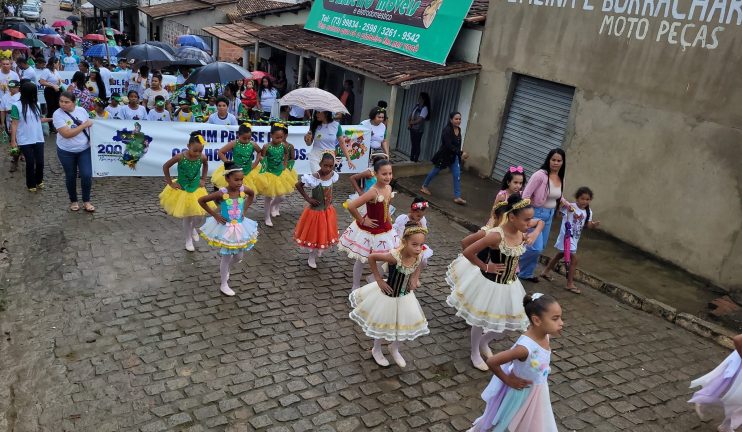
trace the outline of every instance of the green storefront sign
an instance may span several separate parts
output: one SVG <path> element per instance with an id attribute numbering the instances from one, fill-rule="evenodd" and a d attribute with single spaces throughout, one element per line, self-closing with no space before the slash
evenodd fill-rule
<path id="1" fill-rule="evenodd" d="M 443 65 L 473 1 L 474 0 L 315 0 L 305 26 L 305 29 L 380 48 Z"/>

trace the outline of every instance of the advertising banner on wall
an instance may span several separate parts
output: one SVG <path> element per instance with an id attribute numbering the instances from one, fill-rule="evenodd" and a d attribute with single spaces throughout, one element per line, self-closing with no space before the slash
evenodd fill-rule
<path id="1" fill-rule="evenodd" d="M 209 173 L 215 171 L 221 164 L 217 154 L 220 148 L 236 138 L 237 127 L 199 123 L 122 120 L 94 120 L 91 138 L 92 164 L 94 177 L 119 176 L 163 176 L 162 165 L 175 155 L 185 150 L 192 131 L 201 131 L 206 141 L 204 152 L 209 162 Z M 343 126 L 344 136 L 350 138 L 348 149 L 354 168 L 350 170 L 344 157 L 339 159 L 335 169 L 340 173 L 355 173 L 367 169 L 369 156 L 367 140 L 370 139 L 370 131 L 360 126 Z M 309 126 L 289 126 L 289 135 L 286 141 L 294 146 L 295 168 L 300 175 L 310 173 L 308 158 L 311 147 L 306 145 L 304 139 Z M 256 126 L 252 128 L 253 140 L 262 147 L 270 142 L 270 126 Z M 338 156 L 344 153 L 337 147 L 335 152 Z M 171 174 L 175 174 L 177 168 L 173 167 Z"/>
<path id="2" fill-rule="evenodd" d="M 460 30 L 462 24 L 474 0 L 315 0 L 305 26 L 305 29 L 395 52 L 439 64 L 444 64 L 450 50 Z"/>

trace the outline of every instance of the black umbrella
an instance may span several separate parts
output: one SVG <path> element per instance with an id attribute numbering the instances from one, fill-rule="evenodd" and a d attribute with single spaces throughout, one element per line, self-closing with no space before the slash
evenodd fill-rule
<path id="1" fill-rule="evenodd" d="M 231 63 L 223 62 L 215 62 L 208 65 L 196 69 L 183 84 L 197 84 L 226 83 L 251 78 L 250 72 L 240 66 Z"/>
<path id="2" fill-rule="evenodd" d="M 176 60 L 173 56 L 161 48 L 152 45 L 144 44 L 140 44 L 126 48 L 117 54 L 117 58 L 125 58 L 131 60 L 138 60 L 144 62 L 172 62 Z"/>
<path id="3" fill-rule="evenodd" d="M 67 20 L 72 21 L 80 21 L 80 20 L 79 16 L 73 15 L 67 17 Z"/>
<path id="4" fill-rule="evenodd" d="M 6 25 L 3 29 L 11 29 L 25 33 L 29 38 L 38 31 L 29 25 L 23 22 L 13 22 Z"/>
<path id="5" fill-rule="evenodd" d="M 175 50 L 173 46 L 165 42 L 157 41 L 148 41 L 144 44 L 155 46 L 160 48 L 172 55 L 175 55 Z"/>
<path id="6" fill-rule="evenodd" d="M 172 66 L 179 67 L 183 66 L 186 67 L 195 67 L 206 66 L 204 65 L 208 64 L 201 60 L 191 59 L 177 59 L 176 61 L 171 63 L 170 65 Z"/>
<path id="7" fill-rule="evenodd" d="M 214 58 L 204 51 L 200 49 L 194 47 L 186 46 L 182 46 L 177 49 L 176 56 L 181 59 L 187 59 L 200 60 L 208 64 L 214 62 Z"/>

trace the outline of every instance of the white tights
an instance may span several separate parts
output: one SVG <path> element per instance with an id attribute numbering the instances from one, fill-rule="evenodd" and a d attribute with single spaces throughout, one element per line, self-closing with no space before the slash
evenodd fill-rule
<path id="1" fill-rule="evenodd" d="M 502 333 L 492 332 L 483 332 L 483 327 L 472 326 L 470 336 L 470 354 L 471 360 L 474 366 L 481 369 L 486 368 L 486 364 L 481 356 L 483 352 L 487 358 L 492 355 L 489 345 L 490 342 L 503 336 Z"/>
<path id="2" fill-rule="evenodd" d="M 283 200 L 283 197 L 275 197 L 273 198 L 265 196 L 264 201 L 264 212 L 265 224 L 268 226 L 273 226 L 271 217 L 280 216 L 280 204 Z"/>
<path id="3" fill-rule="evenodd" d="M 183 217 L 183 233 L 185 240 L 186 248 L 193 248 L 193 242 L 199 239 L 198 235 L 197 228 L 201 223 L 202 218 L 198 216 L 192 217 Z"/>
<path id="4" fill-rule="evenodd" d="M 238 254 L 230 255 L 221 255 L 220 266 L 221 287 L 229 287 L 228 282 L 230 274 L 230 267 L 234 264 L 242 260 L 243 252 L 239 252 Z"/>
<path id="5" fill-rule="evenodd" d="M 353 271 L 353 282 L 352 289 L 356 289 L 360 288 L 361 279 L 366 263 L 365 263 L 357 259 L 354 264 Z M 383 273 L 382 263 L 377 263 L 377 267 L 380 274 L 384 274 Z M 373 282 L 373 274 L 368 279 L 369 283 Z"/>

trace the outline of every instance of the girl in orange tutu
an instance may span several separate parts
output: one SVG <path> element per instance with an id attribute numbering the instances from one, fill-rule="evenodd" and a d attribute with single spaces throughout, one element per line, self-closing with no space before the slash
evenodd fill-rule
<path id="1" fill-rule="evenodd" d="M 303 175 L 295 187 L 309 204 L 304 210 L 299 220 L 294 233 L 294 238 L 299 246 L 310 250 L 308 264 L 312 268 L 316 268 L 316 258 L 324 250 L 336 244 L 339 238 L 336 211 L 332 203 L 332 185 L 340 179 L 338 173 L 334 171 L 335 163 L 335 157 L 333 152 L 329 151 L 322 154 L 320 162 L 320 170 L 316 173 Z M 305 190 L 305 186 L 311 187 L 311 198 Z"/>

